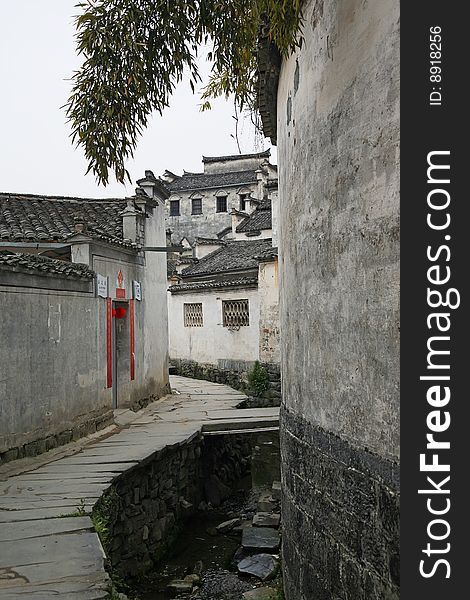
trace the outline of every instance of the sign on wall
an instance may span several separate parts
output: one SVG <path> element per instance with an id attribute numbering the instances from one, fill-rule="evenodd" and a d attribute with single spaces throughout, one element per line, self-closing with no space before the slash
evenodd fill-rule
<path id="1" fill-rule="evenodd" d="M 133 296 L 135 300 L 141 301 L 142 299 L 142 291 L 141 282 L 133 280 Z"/>
<path id="2" fill-rule="evenodd" d="M 108 278 L 105 276 L 101 275 L 97 273 L 96 278 L 96 284 L 97 296 L 105 298 L 109 297 L 108 296 Z"/>
<path id="3" fill-rule="evenodd" d="M 124 282 L 124 274 L 123 276 L 122 270 L 119 270 L 116 281 L 116 298 L 118 298 L 122 299 L 126 298 L 126 292 Z"/>

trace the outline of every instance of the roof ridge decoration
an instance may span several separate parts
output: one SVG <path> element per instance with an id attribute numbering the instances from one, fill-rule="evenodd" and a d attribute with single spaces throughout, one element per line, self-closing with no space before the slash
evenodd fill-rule
<path id="1" fill-rule="evenodd" d="M 243 185 L 251 185 L 257 183 L 256 169 L 245 169 L 237 171 L 226 171 L 218 173 L 207 173 L 185 174 L 176 178 L 173 182 L 167 184 L 168 189 L 172 192 L 183 191 L 209 189 L 231 187 L 239 187 Z"/>
<path id="2" fill-rule="evenodd" d="M 236 155 L 216 156 L 204 156 L 203 154 L 202 161 L 204 163 L 220 162 L 227 161 L 238 160 L 262 158 L 269 158 L 271 154 L 270 149 L 257 153 L 240 154 Z"/>

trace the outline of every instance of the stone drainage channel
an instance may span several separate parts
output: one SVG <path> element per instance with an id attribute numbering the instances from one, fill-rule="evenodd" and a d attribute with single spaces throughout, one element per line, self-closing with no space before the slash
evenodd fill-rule
<path id="1" fill-rule="evenodd" d="M 227 386 L 180 377 L 171 377 L 172 389 L 176 392 L 134 414 L 118 414 L 118 429 L 79 445 L 73 443 L 59 452 L 0 467 L 0 598 L 7 600 L 22 598 L 45 600 L 56 597 L 96 600 L 152 594 L 154 599 L 185 591 L 169 584 L 177 578 L 190 583 L 193 598 L 235 600 L 220 583 L 219 572 L 224 571 L 225 582 L 234 577 L 239 580 L 239 596 L 257 586 L 257 580 L 227 569 L 232 553 L 244 546 L 243 555 L 266 554 L 266 542 L 260 543 L 260 536 L 271 536 L 275 554 L 279 543 L 276 527 L 262 528 L 263 514 L 253 519 L 255 512 L 271 512 L 256 504 L 263 490 L 271 495 L 273 481 L 278 480 L 278 409 L 272 408 L 252 409 L 237 408 L 247 397 Z M 218 590 L 205 592 L 212 581 Z M 250 471 L 253 484 L 245 485 Z M 246 555 L 248 570 L 253 560 Z M 187 549 L 191 560 L 183 558 Z"/>
<path id="2" fill-rule="evenodd" d="M 155 569 L 139 580 L 130 581 L 126 597 L 142 600 L 165 600 L 172 598 L 198 600 L 278 600 L 281 596 L 282 583 L 280 560 L 280 495 L 279 470 L 279 444 L 278 433 L 251 434 L 243 436 L 251 447 L 251 454 L 242 478 L 234 481 L 231 490 L 205 485 L 205 497 L 201 502 L 195 515 L 187 520 L 168 552 Z"/>

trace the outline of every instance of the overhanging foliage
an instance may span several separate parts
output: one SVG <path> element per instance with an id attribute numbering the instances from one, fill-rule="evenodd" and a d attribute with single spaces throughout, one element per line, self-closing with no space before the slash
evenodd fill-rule
<path id="1" fill-rule="evenodd" d="M 80 14 L 77 18 L 77 48 L 84 60 L 82 67 L 73 75 L 73 90 L 65 110 L 72 127 L 72 138 L 84 151 L 88 166 L 100 183 L 108 184 L 110 170 L 114 172 L 117 180 L 123 182 L 129 175 L 125 168 L 125 160 L 132 156 L 138 139 L 147 124 L 150 114 L 154 111 L 161 113 L 168 105 L 175 86 L 187 71 L 192 89 L 201 81 L 197 66 L 197 51 L 203 44 L 210 45 L 209 59 L 212 63 L 212 72 L 202 94 L 203 108 L 210 108 L 210 99 L 217 96 L 234 94 L 238 108 L 256 109 L 256 47 L 261 32 L 274 42 L 285 57 L 300 43 L 300 0 L 88 0 L 79 3 Z"/>

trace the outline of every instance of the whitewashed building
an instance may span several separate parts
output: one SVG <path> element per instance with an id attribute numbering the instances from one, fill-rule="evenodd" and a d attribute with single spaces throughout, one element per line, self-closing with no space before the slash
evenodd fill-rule
<path id="1" fill-rule="evenodd" d="M 96 430 L 113 420 L 112 408 L 139 407 L 169 392 L 168 358 L 167 295 L 164 207 L 168 192 L 162 183 L 148 170 L 133 198 L 92 199 L 0 193 L 0 301 L 2 308 L 0 358 L 0 462 L 38 453 Z M 144 246 L 160 247 L 162 252 L 144 252 Z"/>
<path id="2" fill-rule="evenodd" d="M 256 210 L 240 219 L 238 214 L 232 215 L 231 239 L 195 238 L 193 258 L 174 259 L 170 268 L 169 309 L 170 339 L 170 360 L 181 373 L 236 384 L 246 379 L 246 375 L 256 361 L 263 363 L 276 377 L 272 389 L 274 396 L 280 397 L 279 370 L 279 352 L 278 275 L 277 248 L 273 247 L 273 234 L 271 200 L 257 202 Z"/>
<path id="3" fill-rule="evenodd" d="M 171 230 L 174 243 L 180 243 L 185 237 L 192 245 L 197 237 L 223 237 L 231 234 L 232 226 L 232 212 L 240 213 L 241 220 L 252 212 L 263 196 L 269 182 L 277 181 L 277 167 L 269 163 L 270 150 L 261 153 L 214 157 L 202 157 L 204 171 L 199 173 L 184 172 L 181 177 L 169 171 L 164 172 L 163 179 L 171 193 L 167 203 L 166 217 L 167 227 Z"/>

